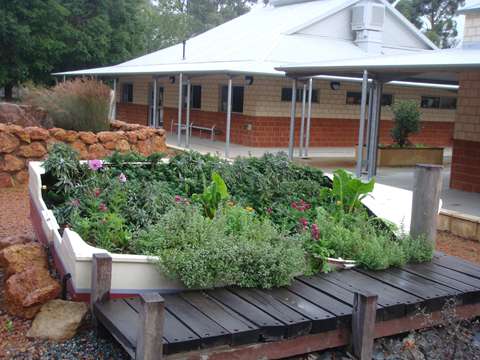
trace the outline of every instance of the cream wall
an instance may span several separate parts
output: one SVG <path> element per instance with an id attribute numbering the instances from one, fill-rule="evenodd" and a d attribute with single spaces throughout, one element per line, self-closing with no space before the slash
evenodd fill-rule
<path id="1" fill-rule="evenodd" d="M 471 14 L 467 14 L 465 21 L 464 40 L 464 42 L 476 42 L 480 41 L 480 13 L 469 13 Z"/>
<path id="2" fill-rule="evenodd" d="M 245 86 L 244 101 L 244 115 L 272 117 L 288 117 L 290 113 L 290 102 L 281 102 L 281 87 L 291 87 L 292 81 L 285 78 L 265 77 L 255 77 L 253 85 Z M 359 119 L 360 106 L 346 104 L 346 95 L 348 91 L 361 91 L 360 83 L 341 82 L 341 88 L 336 91 L 331 90 L 329 81 L 314 80 L 314 88 L 318 90 L 319 103 L 312 103 L 312 117 L 321 118 Z M 191 78 L 192 85 L 202 85 L 202 111 L 219 111 L 220 85 L 227 85 L 228 78 L 224 76 L 208 76 Z M 393 94 L 395 100 L 415 100 L 420 104 L 421 96 L 458 96 L 454 91 L 414 87 L 405 87 L 386 85 L 383 92 Z M 149 82 L 153 84 L 151 77 L 125 77 L 120 78 L 116 100 L 120 99 L 121 84 L 128 82 L 133 83 L 133 103 L 148 105 L 148 96 Z M 172 85 L 168 78 L 159 78 L 158 83 L 164 86 L 164 106 L 177 108 L 178 104 L 178 76 Z M 456 111 L 445 109 L 422 109 L 422 120 L 430 121 L 454 122 Z M 382 107 L 382 119 L 392 119 L 392 113 L 388 107 Z M 235 77 L 233 85 L 244 85 L 243 77 Z M 300 114 L 302 104 L 298 103 L 296 113 Z"/>

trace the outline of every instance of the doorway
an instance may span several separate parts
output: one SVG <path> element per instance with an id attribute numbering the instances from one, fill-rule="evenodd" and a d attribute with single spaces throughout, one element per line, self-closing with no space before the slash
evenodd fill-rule
<path id="1" fill-rule="evenodd" d="M 153 83 L 149 83 L 149 119 L 148 123 L 150 127 L 159 128 L 163 127 L 164 113 L 164 87 L 158 84 L 157 93 L 157 111 L 156 122 L 154 116 L 154 107 L 153 102 L 154 96 L 153 87 Z"/>

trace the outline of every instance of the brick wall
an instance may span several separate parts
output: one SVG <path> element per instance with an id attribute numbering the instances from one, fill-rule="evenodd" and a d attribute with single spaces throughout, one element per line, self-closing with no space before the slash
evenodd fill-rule
<path id="1" fill-rule="evenodd" d="M 480 192 L 480 72 L 466 72 L 459 75 L 460 85 L 457 115 L 455 126 L 451 176 L 450 188 L 473 192 Z"/>
<path id="2" fill-rule="evenodd" d="M 134 123 L 144 125 L 148 125 L 148 106 L 146 105 L 130 103 L 116 103 L 116 116 L 117 120 L 123 121 L 129 123 Z"/>

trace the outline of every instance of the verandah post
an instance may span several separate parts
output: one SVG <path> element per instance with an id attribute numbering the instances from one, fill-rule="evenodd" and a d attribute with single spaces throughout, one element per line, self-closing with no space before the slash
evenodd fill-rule
<path id="1" fill-rule="evenodd" d="M 352 346 L 354 355 L 360 360 L 372 360 L 375 326 L 377 304 L 378 296 L 367 292 L 360 293 L 355 291 L 354 296 L 354 300 L 352 318 Z"/>
<path id="2" fill-rule="evenodd" d="M 297 80 L 293 78 L 292 85 L 291 110 L 290 124 L 289 137 L 289 141 L 288 156 L 289 160 L 293 160 L 294 152 L 294 145 L 295 141 L 294 137 L 295 133 L 295 128 L 296 106 L 296 98 Z"/>
<path id="3" fill-rule="evenodd" d="M 137 336 L 136 355 L 135 359 L 149 360 L 162 359 L 163 355 L 163 344 L 164 310 L 164 300 L 160 294 L 155 293 L 140 294 L 141 306 L 139 316 L 139 327 Z"/>
<path id="4" fill-rule="evenodd" d="M 104 302 L 109 300 L 111 287 L 112 265 L 112 258 L 108 254 L 104 253 L 97 253 L 92 256 L 91 290 L 90 297 L 90 307 L 94 324 L 96 324 L 95 314 L 94 307 L 97 302 Z"/>
<path id="5" fill-rule="evenodd" d="M 429 241 L 435 245 L 437 230 L 437 222 L 442 184 L 442 174 L 443 166 L 427 164 L 417 164 L 415 168 L 414 178 L 413 193 L 412 210 L 410 228 L 410 236 L 415 237 L 423 236 Z"/>

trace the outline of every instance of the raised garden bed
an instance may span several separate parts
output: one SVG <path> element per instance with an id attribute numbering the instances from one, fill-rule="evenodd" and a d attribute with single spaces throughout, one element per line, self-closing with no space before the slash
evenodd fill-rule
<path id="1" fill-rule="evenodd" d="M 359 183 L 344 172 L 336 172 L 333 183 L 318 170 L 294 165 L 281 156 L 269 155 L 260 159 L 244 159 L 229 163 L 214 157 L 193 153 L 181 154 L 168 161 L 135 158 L 116 156 L 109 164 L 97 162 L 80 165 L 60 156 L 60 152 L 50 156 L 45 167 L 58 170 L 45 171 L 42 163 L 30 162 L 30 193 L 34 226 L 40 238 L 52 245 L 57 264 L 63 274 L 70 274 L 70 292 L 77 298 L 87 297 L 90 290 L 91 262 L 92 254 L 108 252 L 113 257 L 112 294 L 120 296 L 156 290 L 165 293 L 191 288 L 227 285 L 271 287 L 288 284 L 294 276 L 326 270 L 328 257 L 354 259 L 363 267 L 378 269 L 422 259 L 419 253 L 428 256 L 429 252 L 421 243 L 399 234 L 410 226 L 411 192 L 376 184 L 370 196 L 346 196 L 338 193 L 339 180 L 343 185 L 364 187 L 362 194 L 372 185 Z M 70 165 L 77 167 L 78 175 L 69 178 Z M 218 189 L 226 186 L 226 194 Z M 360 198 L 369 209 L 360 204 Z"/>

